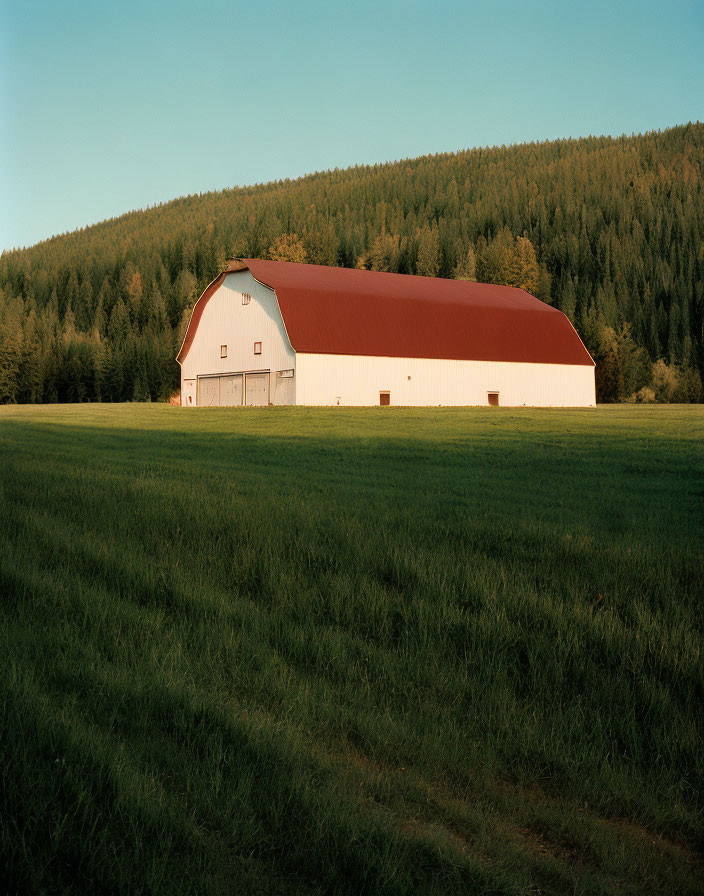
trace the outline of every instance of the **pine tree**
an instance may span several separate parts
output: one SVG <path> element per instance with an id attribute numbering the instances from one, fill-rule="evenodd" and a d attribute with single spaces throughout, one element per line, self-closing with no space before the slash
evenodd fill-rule
<path id="1" fill-rule="evenodd" d="M 658 359 L 661 355 L 661 348 L 658 330 L 655 306 L 651 301 L 648 316 L 648 321 L 647 346 L 651 359 Z"/>
<path id="2" fill-rule="evenodd" d="M 547 304 L 552 304 L 552 279 L 550 274 L 545 266 L 539 264 L 537 284 L 534 295 L 539 299 Z"/>
<path id="3" fill-rule="evenodd" d="M 680 309 L 676 301 L 673 299 L 670 309 L 669 318 L 668 343 L 668 359 L 671 364 L 675 364 L 680 360 L 682 351 L 682 345 L 680 335 Z"/>
<path id="4" fill-rule="evenodd" d="M 151 400 L 149 390 L 147 384 L 147 376 L 145 366 L 141 365 L 136 372 L 134 386 L 131 400 L 137 402 L 147 402 Z"/>
<path id="5" fill-rule="evenodd" d="M 64 316 L 62 328 L 65 342 L 69 341 L 76 335 L 76 327 L 75 316 L 72 305 L 69 303 Z"/>
<path id="6" fill-rule="evenodd" d="M 96 331 L 93 336 L 94 343 L 93 358 L 93 378 L 92 389 L 95 402 L 100 402 L 107 399 L 106 386 L 106 375 L 108 367 L 108 353 L 105 345 Z"/>
<path id="7" fill-rule="evenodd" d="M 477 247 L 476 266 L 477 279 L 481 282 L 506 285 L 509 278 L 509 267 L 513 258 L 514 240 L 509 231 L 505 228 L 493 239 L 482 246 L 479 242 Z"/>
<path id="8" fill-rule="evenodd" d="M 454 279 L 472 281 L 476 281 L 476 258 L 473 246 L 470 244 L 466 245 L 460 244 L 457 249 L 457 261 L 453 273 Z"/>
<path id="9" fill-rule="evenodd" d="M 111 343 L 116 347 L 123 346 L 129 334 L 130 326 L 127 310 L 121 298 L 119 298 L 112 311 L 108 326 L 108 337 Z"/>
<path id="10" fill-rule="evenodd" d="M 76 328 L 80 331 L 87 332 L 91 329 L 93 318 L 93 292 L 89 276 L 84 276 L 79 289 L 79 293 L 76 305 L 74 306 L 76 322 Z"/>
<path id="11" fill-rule="evenodd" d="M 571 277 L 567 276 L 564 281 L 558 297 L 558 308 L 574 323 L 576 319 L 576 295 Z"/>
<path id="12" fill-rule="evenodd" d="M 15 402 L 20 391 L 20 370 L 24 343 L 22 325 L 23 312 L 22 303 L 19 298 L 6 297 L 0 290 L 0 403 Z"/>
<path id="13" fill-rule="evenodd" d="M 79 302 L 79 287 L 77 271 L 72 267 L 67 281 L 65 291 L 63 296 L 63 300 L 60 304 L 60 310 L 64 316 L 68 307 L 75 308 Z"/>
<path id="14" fill-rule="evenodd" d="M 189 269 L 183 269 L 179 273 L 173 286 L 171 303 L 167 308 L 169 314 L 169 318 L 172 326 L 177 326 L 181 320 L 184 310 L 192 308 L 197 298 L 197 281 Z"/>
<path id="15" fill-rule="evenodd" d="M 439 265 L 439 242 L 437 226 L 433 226 L 425 225 L 418 235 L 418 251 L 416 265 L 416 274 L 431 277 L 437 276 Z"/>
<path id="16" fill-rule="evenodd" d="M 43 354 L 42 350 L 40 322 L 34 308 L 30 308 L 24 320 L 23 344 L 22 361 L 20 366 L 19 383 L 19 400 L 24 402 L 35 403 L 42 401 L 44 385 Z"/>
<path id="17" fill-rule="evenodd" d="M 100 338 L 104 336 L 106 331 L 106 317 L 104 309 L 102 295 L 99 296 L 92 323 L 92 330 L 97 337 Z"/>
<path id="18" fill-rule="evenodd" d="M 141 310 L 143 295 L 143 288 L 141 274 L 133 265 L 129 265 L 126 269 L 123 279 L 125 282 L 124 294 L 125 292 L 125 303 L 129 312 L 130 320 L 134 322 L 143 322 L 144 317 Z"/>
<path id="19" fill-rule="evenodd" d="M 517 237 L 511 252 L 508 257 L 505 275 L 505 284 L 523 289 L 532 294 L 537 291 L 539 274 L 538 266 L 534 248 L 530 240 L 525 237 Z"/>
<path id="20" fill-rule="evenodd" d="M 150 298 L 150 308 L 149 321 L 157 333 L 161 333 L 169 329 L 168 316 L 166 310 L 166 305 L 158 286 L 154 283 Z"/>
<path id="21" fill-rule="evenodd" d="M 308 253 L 299 236 L 295 233 L 287 233 L 279 236 L 268 249 L 268 256 L 271 260 L 303 263 L 307 261 Z"/>
<path id="22" fill-rule="evenodd" d="M 402 242 L 398 234 L 383 233 L 377 237 L 372 246 L 368 258 L 364 260 L 369 263 L 369 268 L 374 271 L 398 272 L 402 255 L 405 250 L 405 240 Z"/>

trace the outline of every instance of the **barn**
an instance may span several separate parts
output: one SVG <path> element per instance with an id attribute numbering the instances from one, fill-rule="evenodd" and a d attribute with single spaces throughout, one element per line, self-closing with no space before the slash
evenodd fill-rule
<path id="1" fill-rule="evenodd" d="M 520 289 L 481 283 L 265 260 L 245 259 L 233 261 L 211 282 L 195 304 L 180 352 L 182 405 L 190 407 L 256 405 L 363 406 L 380 405 L 425 406 L 593 406 L 595 402 L 594 362 L 566 315 Z"/>

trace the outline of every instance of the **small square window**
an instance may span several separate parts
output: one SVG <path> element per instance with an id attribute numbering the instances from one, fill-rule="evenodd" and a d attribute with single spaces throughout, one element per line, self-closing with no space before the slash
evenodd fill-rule
<path id="1" fill-rule="evenodd" d="M 227 356 L 227 345 L 221 345 L 220 350 L 221 354 L 221 358 L 226 358 Z"/>
<path id="2" fill-rule="evenodd" d="M 262 352 L 262 343 L 260 342 L 255 342 L 254 345 L 254 354 L 261 354 Z"/>
<path id="3" fill-rule="evenodd" d="M 243 293 L 242 296 L 242 304 L 245 305 L 250 303 L 251 299 L 251 295 L 247 293 Z"/>

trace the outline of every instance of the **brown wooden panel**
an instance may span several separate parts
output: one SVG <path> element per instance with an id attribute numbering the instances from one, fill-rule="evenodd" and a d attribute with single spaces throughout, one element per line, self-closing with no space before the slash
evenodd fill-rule
<path id="1" fill-rule="evenodd" d="M 488 392 L 488 405 L 493 406 L 499 407 L 499 392 Z"/>
<path id="2" fill-rule="evenodd" d="M 390 392 L 380 392 L 380 406 L 390 406 Z"/>

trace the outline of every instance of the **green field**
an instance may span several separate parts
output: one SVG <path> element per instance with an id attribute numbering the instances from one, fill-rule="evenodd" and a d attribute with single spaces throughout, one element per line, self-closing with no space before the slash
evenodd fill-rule
<path id="1" fill-rule="evenodd" d="M 357 893 L 704 894 L 704 675 L 702 657 L 704 550 L 704 409 L 692 407 L 613 406 L 584 411 L 444 409 L 187 409 L 152 405 L 0 407 L 0 763 L 0 890 L 26 893 Z"/>

